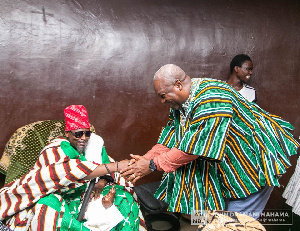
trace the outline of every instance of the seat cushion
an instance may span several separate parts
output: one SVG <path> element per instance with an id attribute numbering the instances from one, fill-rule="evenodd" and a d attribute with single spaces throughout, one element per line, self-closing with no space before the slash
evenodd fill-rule
<path id="1" fill-rule="evenodd" d="M 160 183 L 161 182 L 154 182 L 152 183 L 151 183 L 140 185 L 134 187 L 134 190 L 137 195 L 138 199 L 139 200 L 141 204 L 147 212 L 152 213 L 158 212 L 165 211 L 167 210 L 168 204 L 155 198 L 154 195 L 154 194 L 158 187 Z"/>

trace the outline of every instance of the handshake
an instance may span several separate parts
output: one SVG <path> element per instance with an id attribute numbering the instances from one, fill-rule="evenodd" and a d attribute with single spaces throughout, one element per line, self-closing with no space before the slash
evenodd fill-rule
<path id="1" fill-rule="evenodd" d="M 130 160 L 123 160 L 119 162 L 118 161 L 118 165 L 119 171 L 121 175 L 125 180 L 130 182 L 134 184 L 136 183 L 136 181 L 149 174 L 153 171 L 149 169 L 150 161 L 142 156 L 130 154 L 130 155 L 132 159 Z"/>

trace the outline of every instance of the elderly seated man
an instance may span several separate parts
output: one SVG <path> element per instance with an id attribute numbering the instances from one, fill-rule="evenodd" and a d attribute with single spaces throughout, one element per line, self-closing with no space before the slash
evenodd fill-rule
<path id="1" fill-rule="evenodd" d="M 129 161 L 125 160 L 118 162 L 110 162 L 104 147 L 102 138 L 94 134 L 90 131 L 90 125 L 86 108 L 81 105 L 72 105 L 64 109 L 65 121 L 66 125 L 65 130 L 65 137 L 58 137 L 55 139 L 43 149 L 37 161 L 27 174 L 3 187 L 0 193 L 0 220 L 13 230 L 33 230 L 31 231 L 69 230 L 143 230 L 143 223 L 138 205 L 131 194 L 121 185 L 106 186 L 107 181 L 115 179 L 113 174 L 127 166 Z M 88 182 L 96 177 L 98 181 L 91 196 L 91 201 L 86 212 L 86 215 L 82 221 L 78 221 L 78 215 L 80 210 L 81 200 L 86 190 Z M 111 205 L 104 204 L 106 198 Z M 90 154 L 93 158 L 88 157 L 88 149 Z M 113 177 L 103 177 L 109 174 Z M 93 136 L 95 142 L 91 142 Z"/>

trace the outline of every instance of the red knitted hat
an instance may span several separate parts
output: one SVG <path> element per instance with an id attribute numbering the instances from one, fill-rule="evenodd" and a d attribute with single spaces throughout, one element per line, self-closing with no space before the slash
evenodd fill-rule
<path id="1" fill-rule="evenodd" d="M 71 105 L 64 109 L 65 121 L 65 131 L 75 130 L 85 128 L 90 128 L 88 116 L 86 108 L 82 105 Z"/>

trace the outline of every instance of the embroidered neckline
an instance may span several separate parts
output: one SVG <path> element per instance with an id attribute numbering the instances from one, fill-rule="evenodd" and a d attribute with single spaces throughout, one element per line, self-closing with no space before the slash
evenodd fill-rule
<path id="1" fill-rule="evenodd" d="M 186 120 L 188 113 L 187 113 L 193 98 L 194 98 L 195 93 L 197 90 L 199 86 L 199 85 L 203 80 L 203 78 L 192 78 L 191 81 L 191 86 L 190 93 L 188 98 L 182 105 L 182 110 L 178 110 L 180 111 L 180 125 L 183 126 L 185 125 L 186 121 Z"/>

